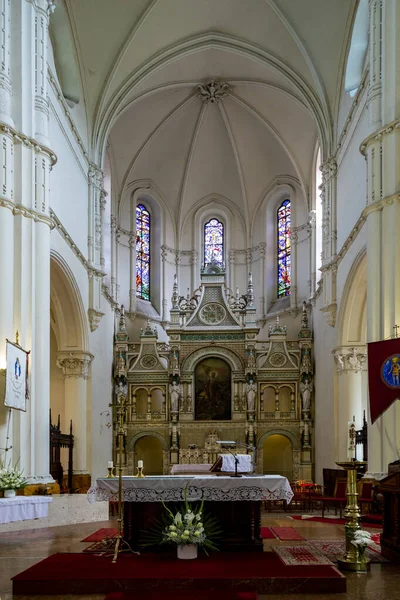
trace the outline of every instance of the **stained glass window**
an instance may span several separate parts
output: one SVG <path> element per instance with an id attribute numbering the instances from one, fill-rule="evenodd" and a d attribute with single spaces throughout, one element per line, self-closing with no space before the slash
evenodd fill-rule
<path id="1" fill-rule="evenodd" d="M 291 223 L 291 205 L 290 200 L 285 200 L 278 209 L 277 214 L 277 236 L 278 246 L 277 250 L 278 260 L 277 294 L 278 298 L 290 295 L 291 275 L 291 241 L 290 237 Z"/>
<path id="2" fill-rule="evenodd" d="M 215 218 L 213 218 L 204 225 L 204 265 L 208 264 L 215 261 L 218 265 L 223 266 L 224 262 L 224 224 Z"/>
<path id="3" fill-rule="evenodd" d="M 136 297 L 146 300 L 150 300 L 150 215 L 148 211 L 143 205 L 139 204 L 136 208 Z"/>

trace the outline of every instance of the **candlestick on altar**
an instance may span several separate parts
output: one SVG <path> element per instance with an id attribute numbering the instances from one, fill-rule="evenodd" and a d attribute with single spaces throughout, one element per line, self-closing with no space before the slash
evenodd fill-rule
<path id="1" fill-rule="evenodd" d="M 344 513 L 346 521 L 345 532 L 346 550 L 343 558 L 337 562 L 340 569 L 361 572 L 366 572 L 369 568 L 369 561 L 366 559 L 360 560 L 357 548 L 352 542 L 356 531 L 361 529 L 360 523 L 361 515 L 358 503 L 357 480 L 357 470 L 367 464 L 367 462 L 354 460 L 347 462 L 337 462 L 336 464 L 346 470 L 347 474 L 347 483 L 346 494 L 347 502 Z"/>
<path id="2" fill-rule="evenodd" d="M 138 460 L 137 471 L 136 477 L 139 478 L 144 478 L 145 476 L 143 473 L 143 460 Z"/>

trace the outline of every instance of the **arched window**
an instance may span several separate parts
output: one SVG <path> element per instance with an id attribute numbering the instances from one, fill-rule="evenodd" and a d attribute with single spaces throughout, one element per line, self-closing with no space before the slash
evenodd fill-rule
<path id="1" fill-rule="evenodd" d="M 147 209 L 140 203 L 136 208 L 136 296 L 141 299 L 150 300 L 150 215 Z"/>
<path id="2" fill-rule="evenodd" d="M 224 262 L 224 225 L 216 218 L 211 218 L 204 226 L 204 265 L 208 264 L 215 261 L 218 265 L 223 266 Z"/>
<path id="3" fill-rule="evenodd" d="M 291 205 L 290 200 L 284 200 L 277 210 L 277 240 L 278 244 L 277 253 L 278 260 L 277 283 L 277 292 L 278 298 L 284 297 L 290 295 L 291 275 L 291 242 L 290 238 L 291 222 Z"/>

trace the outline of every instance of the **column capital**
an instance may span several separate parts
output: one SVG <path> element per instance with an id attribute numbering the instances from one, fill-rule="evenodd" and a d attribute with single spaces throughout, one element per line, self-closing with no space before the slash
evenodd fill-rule
<path id="1" fill-rule="evenodd" d="M 356 373 L 366 371 L 367 367 L 366 363 L 367 359 L 367 353 L 365 344 L 360 346 L 344 346 L 336 348 L 332 351 L 336 364 L 338 374 L 349 373 Z"/>
<path id="2" fill-rule="evenodd" d="M 57 353 L 57 365 L 62 371 L 65 378 L 71 377 L 88 379 L 89 375 L 89 367 L 94 357 L 91 353 L 84 351 L 61 351 Z"/>

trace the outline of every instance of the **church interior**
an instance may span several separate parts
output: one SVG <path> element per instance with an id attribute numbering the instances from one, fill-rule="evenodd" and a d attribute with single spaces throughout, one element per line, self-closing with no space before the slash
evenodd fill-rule
<path id="1" fill-rule="evenodd" d="M 205 589 L 175 590 L 170 598 L 301 598 L 395 598 L 400 556 L 400 387 L 400 341 L 396 347 L 400 318 L 400 273 L 397 268 L 400 218 L 400 3 L 396 0 L 5 0 L 1 1 L 0 122 L 0 572 L 0 598 L 123 600 L 145 597 L 168 599 L 173 587 L 161 589 L 165 556 L 162 552 L 149 567 L 138 540 L 161 509 L 180 501 L 201 501 L 222 527 L 221 553 L 209 553 L 223 571 L 231 560 L 261 564 L 263 582 L 237 589 L 233 573 Z M 369 344 L 385 341 L 393 345 L 376 377 L 393 394 L 377 418 L 371 412 L 371 374 Z M 93 559 L 104 561 L 103 586 L 62 579 L 63 560 L 71 572 L 76 556 L 91 571 Z M 192 569 L 197 583 L 203 559 L 179 561 L 175 552 L 170 581 L 180 581 L 179 567 Z M 128 560 L 144 569 L 142 588 L 122 572 Z M 357 530 L 370 532 L 365 548 L 352 543 Z M 41 560 L 51 560 L 45 574 L 28 574 Z M 282 573 L 280 585 L 272 585 L 274 569 Z M 316 568 L 315 583 L 304 583 Z"/>

